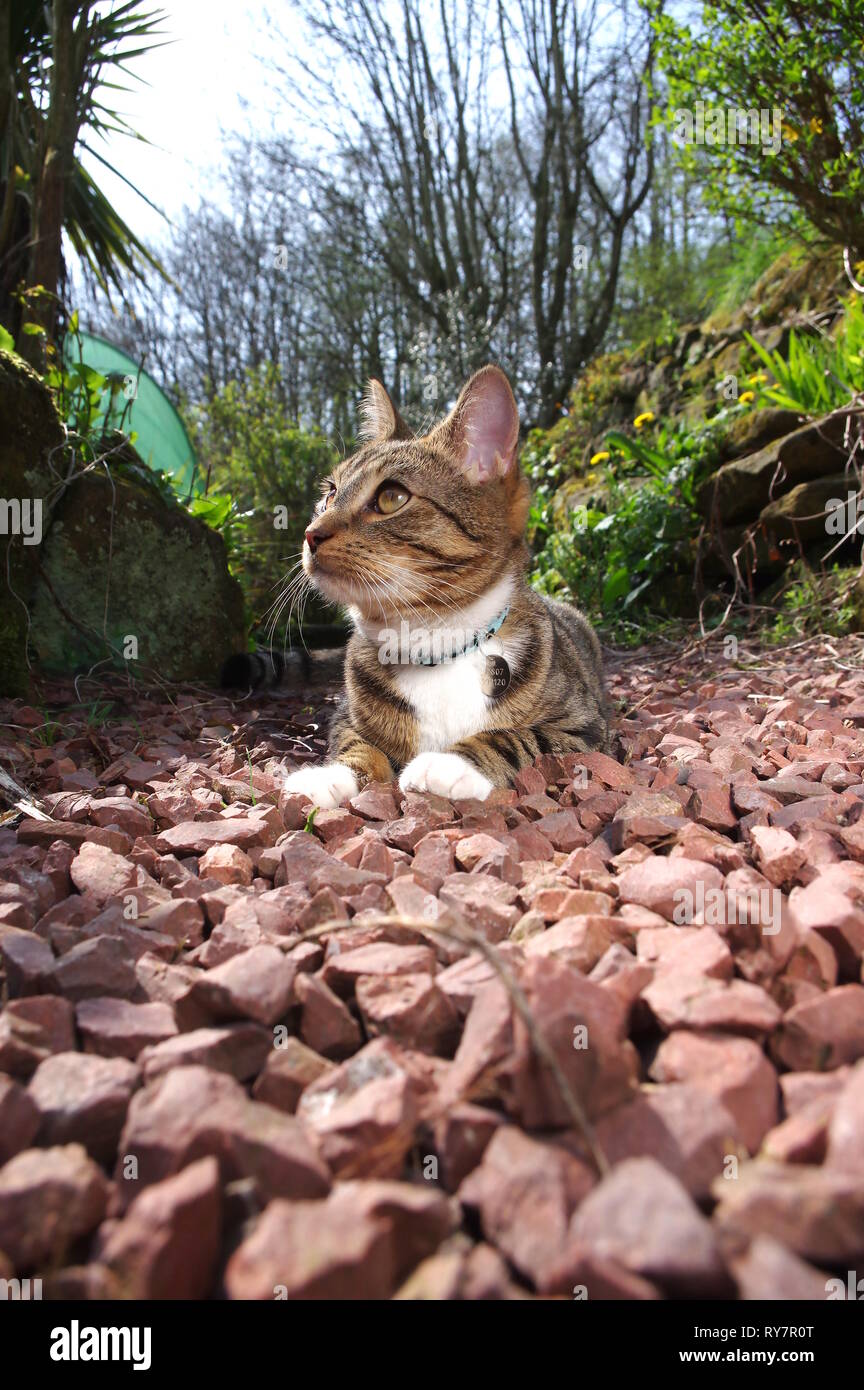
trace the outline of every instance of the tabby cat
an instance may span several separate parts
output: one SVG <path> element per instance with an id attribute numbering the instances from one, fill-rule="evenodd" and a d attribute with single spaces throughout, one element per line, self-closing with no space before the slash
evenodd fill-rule
<path id="1" fill-rule="evenodd" d="M 286 785 L 326 809 L 351 799 L 365 782 L 399 779 L 400 788 L 482 800 L 540 754 L 606 748 L 608 729 L 600 647 L 592 628 L 579 610 L 536 594 L 525 581 L 528 555 L 524 537 L 530 490 L 517 465 L 518 409 L 502 370 L 488 365 L 470 378 L 450 415 L 428 433 L 415 438 L 379 381 L 371 381 L 363 405 L 362 448 L 334 470 L 306 532 L 302 562 L 306 574 L 321 595 L 346 607 L 354 625 L 345 660 L 345 695 L 331 727 L 328 764 L 290 773 Z"/>

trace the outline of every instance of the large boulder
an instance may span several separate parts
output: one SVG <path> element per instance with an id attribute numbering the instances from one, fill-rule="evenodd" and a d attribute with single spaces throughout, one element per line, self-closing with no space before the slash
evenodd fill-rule
<path id="1" fill-rule="evenodd" d="M 827 527 L 828 515 L 826 511 L 829 502 L 841 501 L 845 506 L 848 492 L 856 490 L 851 486 L 849 477 L 841 472 L 801 483 L 763 508 L 759 519 L 766 532 L 778 539 L 797 539 L 804 543 L 826 538 L 829 534 Z M 835 543 L 841 538 L 835 532 L 832 538 Z"/>
<path id="2" fill-rule="evenodd" d="M 721 459 L 726 462 L 756 453 L 771 443 L 796 430 L 803 423 L 803 417 L 795 411 L 777 407 L 763 407 L 733 417 L 726 429 L 721 444 Z"/>
<path id="3" fill-rule="evenodd" d="M 700 511 L 715 524 L 728 526 L 737 521 L 754 519 L 775 497 L 803 482 L 835 473 L 843 468 L 849 451 L 844 441 L 851 418 L 853 431 L 861 415 L 857 411 L 841 410 L 783 436 L 757 452 L 725 464 L 702 485 L 697 496 Z"/>
<path id="4" fill-rule="evenodd" d="M 213 680 L 227 657 L 245 645 L 242 592 L 229 571 L 222 537 L 147 483 L 144 466 L 138 462 L 144 480 L 117 468 L 108 477 L 102 468 L 76 478 L 58 500 L 43 547 L 43 571 L 36 586 L 31 639 L 43 670 L 61 673 L 87 666 L 109 654 L 106 637 L 119 662 L 127 658 L 131 669 L 146 674 L 145 667 L 170 680 Z"/>
<path id="5" fill-rule="evenodd" d="M 160 491 L 132 447 L 119 436 L 112 442 L 108 464 L 70 478 L 63 428 L 51 395 L 40 377 L 17 355 L 0 352 L 0 695 L 25 695 L 29 684 L 30 663 L 50 673 L 62 674 L 86 667 L 114 652 L 114 660 L 144 674 L 146 666 L 169 680 L 213 680 L 228 656 L 245 646 L 242 593 L 229 573 L 223 539 Z"/>
<path id="6" fill-rule="evenodd" d="M 50 394 L 38 375 L 20 357 L 0 350 L 0 695 L 25 695 L 29 681 L 26 651 L 28 612 L 33 599 L 48 518 L 47 506 L 52 486 L 56 489 L 63 475 L 59 453 L 65 437 Z M 23 505 L 25 522 L 29 514 L 33 542 L 21 533 L 18 523 Z M 36 540 L 38 530 L 33 526 L 41 508 L 41 540 Z"/>

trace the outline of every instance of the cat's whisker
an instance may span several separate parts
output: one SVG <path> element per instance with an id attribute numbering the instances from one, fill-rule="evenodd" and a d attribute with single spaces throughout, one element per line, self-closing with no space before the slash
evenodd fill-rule
<path id="1" fill-rule="evenodd" d="M 421 608 L 425 608 L 433 617 L 437 616 L 433 608 L 420 598 L 413 586 L 409 587 L 408 582 L 400 582 L 414 579 L 412 575 L 399 566 L 391 564 L 387 584 L 390 593 L 397 604 L 404 603 L 422 626 L 424 620 L 421 613 L 416 606 L 419 602 Z M 401 616 L 397 607 L 397 614 Z"/>
<path id="2" fill-rule="evenodd" d="M 399 585 L 391 580 L 386 585 L 387 596 L 392 602 L 395 608 L 396 616 L 401 618 L 403 614 L 399 605 L 404 604 L 418 621 L 421 621 L 421 616 L 408 595 L 404 593 Z M 376 593 L 374 597 L 381 612 L 382 623 L 386 623 L 388 616 L 380 597 Z"/>
<path id="3" fill-rule="evenodd" d="M 286 606 L 290 603 L 289 616 L 286 626 L 286 633 L 290 620 L 291 612 L 298 595 L 303 593 L 305 585 L 309 583 L 308 578 L 301 568 L 289 581 L 268 612 L 272 612 L 272 616 L 266 631 L 268 646 L 272 649 L 273 640 L 279 619 Z"/>
<path id="4" fill-rule="evenodd" d="M 302 571 L 295 578 L 290 588 L 285 597 L 285 602 L 282 606 L 283 611 L 286 603 L 288 604 L 288 614 L 285 625 L 286 635 L 289 628 L 293 611 L 299 596 L 303 594 L 306 578 Z"/>
<path id="5" fill-rule="evenodd" d="M 371 584 L 365 578 L 361 577 L 364 588 L 369 594 L 370 598 L 376 603 L 380 609 L 382 617 L 382 621 L 386 619 L 386 614 L 380 598 L 374 591 Z"/>
<path id="6" fill-rule="evenodd" d="M 440 584 L 446 587 L 457 590 L 461 593 L 466 593 L 473 597 L 479 596 L 482 591 L 475 588 L 473 584 L 463 583 L 458 585 L 449 580 L 440 577 L 436 575 L 434 581 L 436 585 Z M 409 570 L 390 557 L 376 557 L 376 562 L 389 567 L 399 573 L 416 581 L 417 571 Z M 431 580 L 434 576 L 428 576 L 422 571 L 418 572 Z"/>
<path id="7" fill-rule="evenodd" d="M 285 635 L 283 641 L 283 655 L 287 645 L 289 652 L 292 648 L 290 632 L 292 618 L 296 607 L 298 613 L 297 620 L 299 634 L 302 645 L 307 650 L 302 630 L 302 622 L 306 601 L 311 590 L 311 584 L 304 572 L 302 582 L 296 588 L 285 626 Z"/>
<path id="8" fill-rule="evenodd" d="M 385 557 L 376 557 L 376 563 L 385 573 L 386 577 L 391 583 L 393 579 L 406 581 L 402 588 L 408 586 L 413 597 L 420 601 L 420 596 L 417 590 L 416 576 L 410 570 L 389 558 Z"/>
<path id="9" fill-rule="evenodd" d="M 381 597 L 381 591 L 392 600 L 397 613 L 401 617 L 401 606 L 407 606 L 420 624 L 423 620 L 421 610 L 429 615 L 428 626 L 434 626 L 451 614 L 459 613 L 463 604 L 455 602 L 448 602 L 439 595 L 438 605 L 433 606 L 422 597 L 425 587 L 419 581 L 418 571 L 413 570 L 389 556 L 375 555 L 374 566 L 378 574 L 374 575 L 374 583 L 380 587 L 373 591 L 376 605 L 381 609 L 382 617 L 386 616 Z M 436 575 L 435 580 L 436 587 L 448 589 L 462 598 L 479 598 L 484 590 L 464 581 L 459 584 Z M 368 586 L 368 575 L 360 575 L 360 571 L 353 571 L 349 578 L 355 582 L 363 577 Z"/>
<path id="10" fill-rule="evenodd" d="M 301 575 L 297 574 L 292 577 L 282 590 L 264 616 L 273 615 L 270 625 L 271 629 L 275 624 L 276 619 L 293 593 L 299 585 L 301 581 Z"/>
<path id="11" fill-rule="evenodd" d="M 382 568 L 390 572 L 390 583 L 398 583 L 398 579 L 411 580 L 410 598 L 403 590 L 401 594 L 397 591 L 394 596 L 403 602 L 408 603 L 421 625 L 423 621 L 415 606 L 417 603 L 431 615 L 433 620 L 432 626 L 440 624 L 442 619 L 451 614 L 456 615 L 461 611 L 461 605 L 439 600 L 439 607 L 443 607 L 443 612 L 438 611 L 419 597 L 416 591 L 416 576 L 402 565 L 390 558 L 376 557 L 376 564 L 380 564 Z M 478 591 L 472 587 L 463 586 L 463 591 L 472 597 L 480 597 Z M 459 587 L 444 581 L 440 581 L 455 589 Z M 414 605 L 409 601 L 414 599 Z"/>
<path id="12" fill-rule="evenodd" d="M 292 586 L 303 574 L 302 568 L 298 572 L 298 566 L 296 565 L 292 567 L 292 570 L 279 582 L 285 586 L 276 597 L 273 602 L 264 613 L 261 620 L 264 621 L 272 611 L 280 605 L 284 597 L 290 590 Z"/>

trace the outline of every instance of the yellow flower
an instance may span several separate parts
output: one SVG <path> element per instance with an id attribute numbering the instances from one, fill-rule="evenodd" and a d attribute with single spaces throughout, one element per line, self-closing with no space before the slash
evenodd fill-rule
<path id="1" fill-rule="evenodd" d="M 590 462 L 592 466 L 609 459 L 610 455 L 609 451 L 600 451 L 591 457 Z"/>
<path id="2" fill-rule="evenodd" d="M 820 118 L 812 117 L 809 124 L 810 132 L 813 134 L 823 134 L 823 124 Z"/>
<path id="3" fill-rule="evenodd" d="M 593 484 L 596 480 L 596 473 L 590 470 L 585 476 L 585 480 L 589 483 Z"/>
<path id="4" fill-rule="evenodd" d="M 643 413 L 636 417 L 633 423 L 636 430 L 641 429 L 644 424 L 652 422 L 655 418 L 654 413 L 649 411 Z"/>
<path id="5" fill-rule="evenodd" d="M 786 139 L 794 143 L 799 139 L 798 133 L 794 128 L 783 122 L 781 127 L 782 132 Z"/>
<path id="6" fill-rule="evenodd" d="M 755 399 L 755 393 L 751 391 L 744 391 L 739 398 L 739 404 L 747 404 L 751 402 Z"/>
<path id="7" fill-rule="evenodd" d="M 748 382 L 751 384 L 761 384 L 767 380 L 767 375 L 764 371 L 759 371 L 748 378 Z"/>

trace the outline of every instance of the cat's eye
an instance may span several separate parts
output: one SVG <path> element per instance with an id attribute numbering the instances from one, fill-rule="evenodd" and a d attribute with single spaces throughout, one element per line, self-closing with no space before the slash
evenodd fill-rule
<path id="1" fill-rule="evenodd" d="M 318 505 L 317 509 L 319 513 L 324 512 L 330 505 L 335 498 L 336 494 L 336 489 L 335 485 L 331 485 L 329 491 L 321 500 Z"/>
<path id="2" fill-rule="evenodd" d="M 388 481 L 379 488 L 376 494 L 374 504 L 376 510 L 383 514 L 388 515 L 394 513 L 406 504 L 412 495 L 400 484 Z"/>

